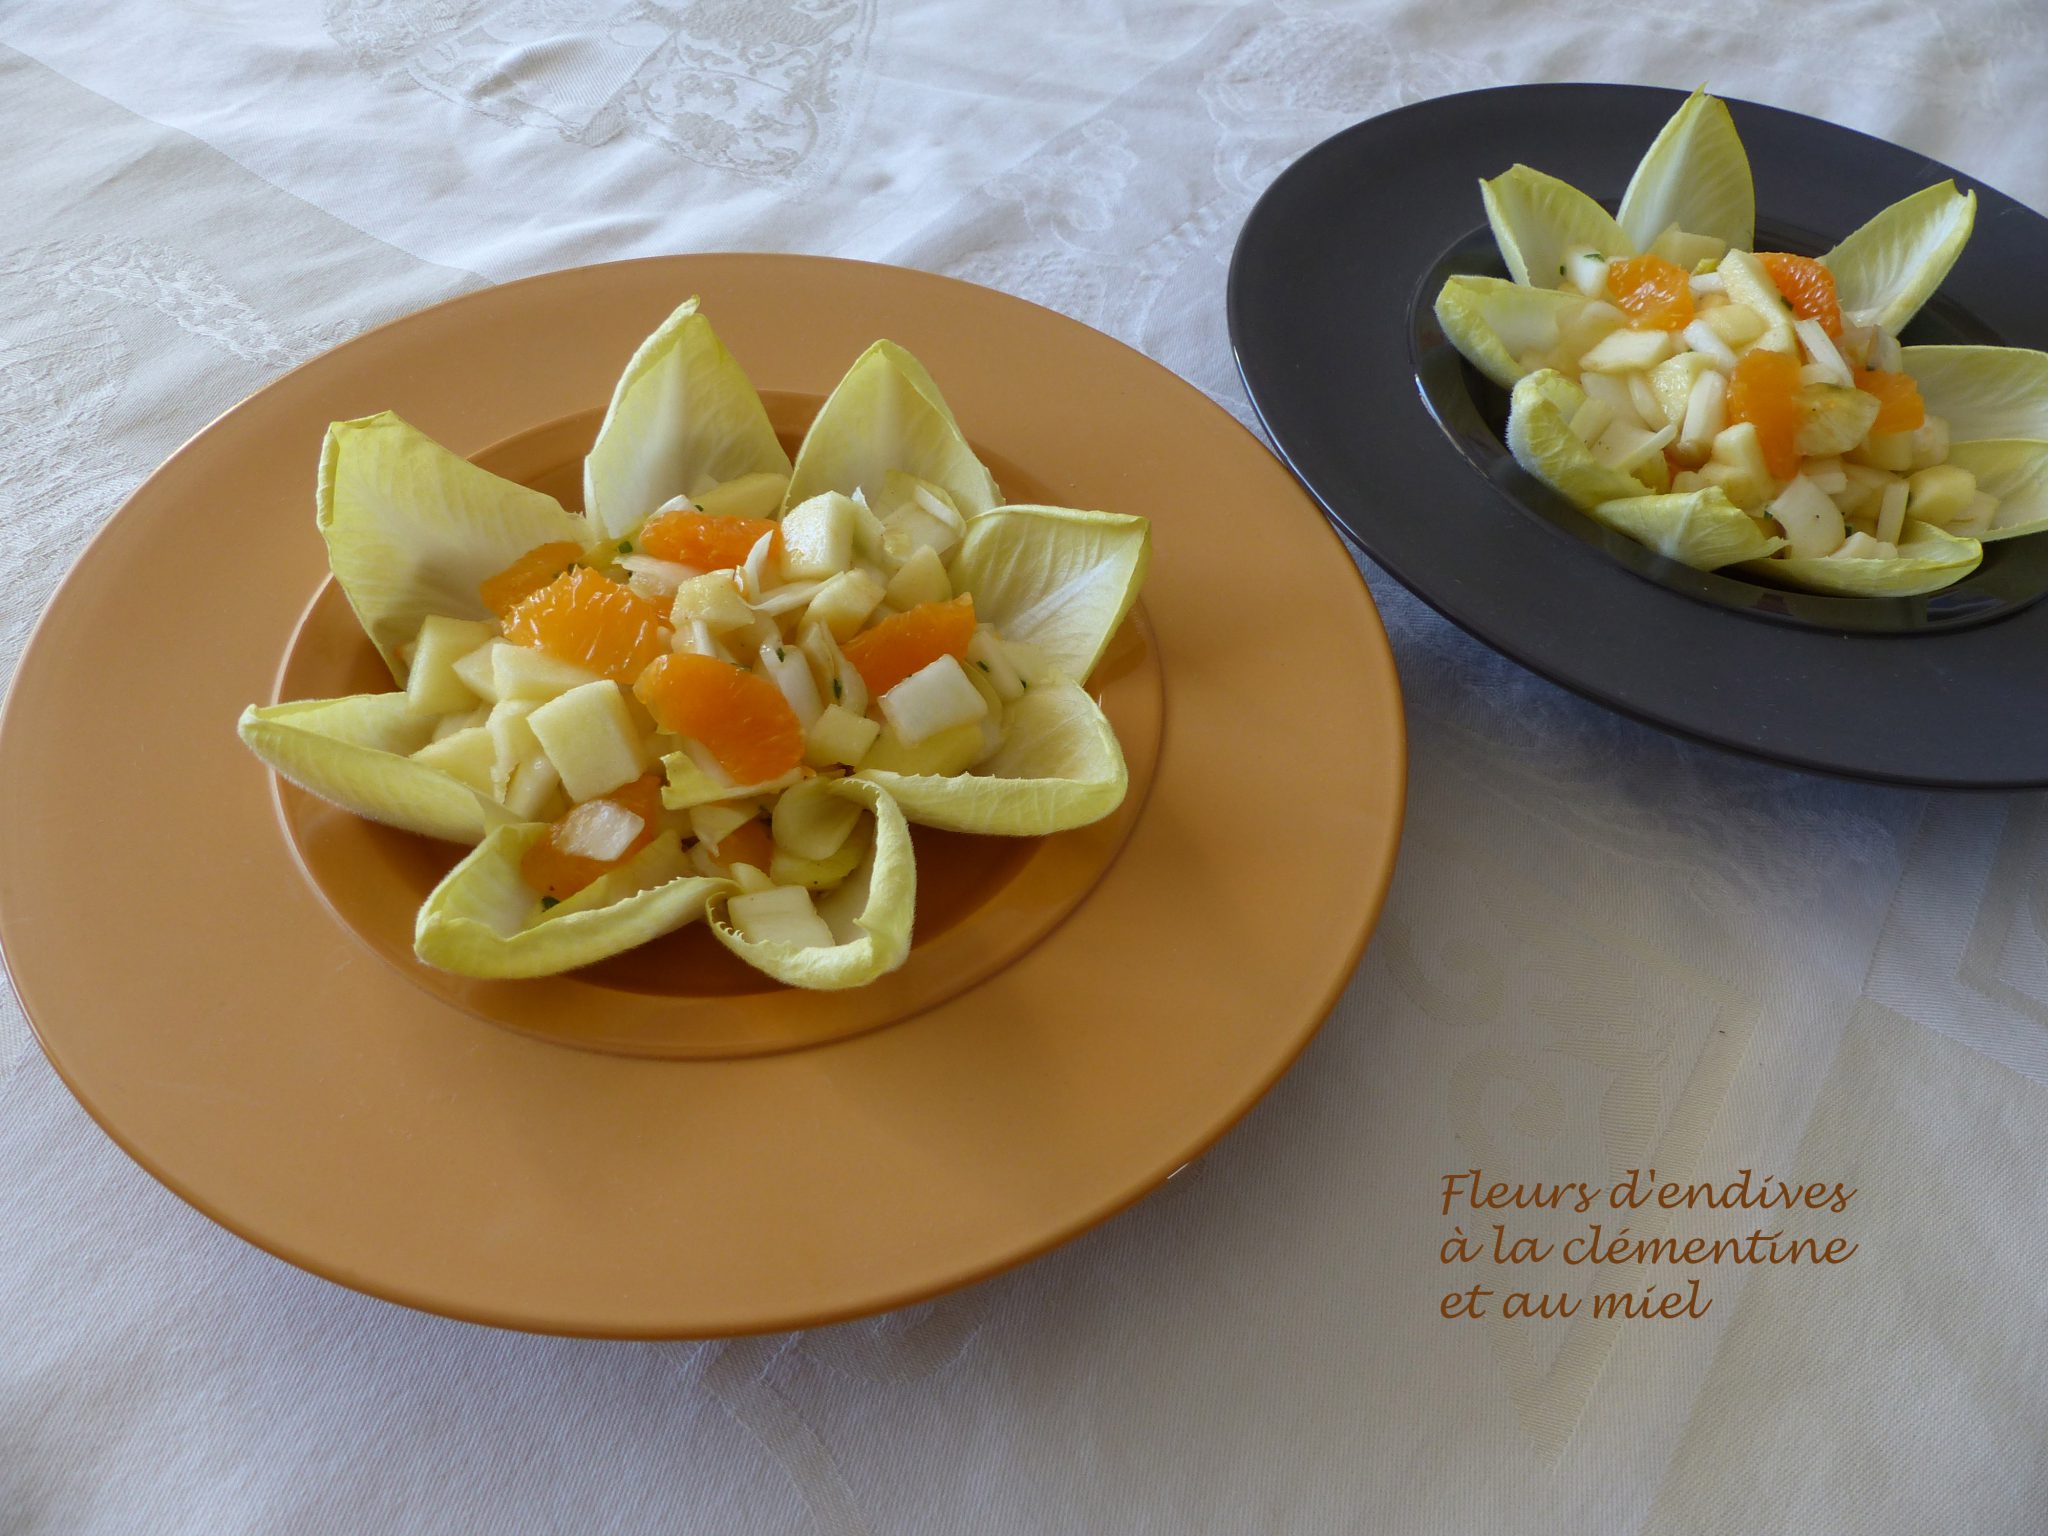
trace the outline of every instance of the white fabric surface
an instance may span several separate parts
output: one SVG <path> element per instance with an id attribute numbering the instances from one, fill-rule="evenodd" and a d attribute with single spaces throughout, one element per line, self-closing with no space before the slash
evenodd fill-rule
<path id="1" fill-rule="evenodd" d="M 1156 1198 L 1037 1265 L 907 1313 L 791 1337 L 658 1347 L 524 1338 L 415 1315 L 306 1277 L 216 1230 L 133 1167 L 78 1110 L 0 1000 L 0 1532 L 648 1531 L 874 1533 L 1323 1531 L 2037 1533 L 2048 1528 L 2048 1199 L 2048 816 L 2039 797 L 1945 797 L 1821 782 L 1683 745 L 1589 706 L 1502 662 L 1373 572 L 1411 709 L 1413 793 L 1402 867 L 1380 936 L 1316 1046 L 1243 1127 Z M 1595 78 L 1714 88 L 1835 119 L 1938 156 L 2039 208 L 2048 205 L 2048 14 L 2030 0 L 1839 4 L 1395 0 L 1349 3 L 934 0 L 179 0 L 14 1 L 0 24 L 0 668 L 7 668 L 76 544 L 174 444 L 235 398 L 352 330 L 471 286 L 566 264 L 670 250 L 780 248 L 903 261 L 1010 289 L 1119 334 L 1249 416 L 1229 363 L 1221 303 L 1230 244 L 1254 196 L 1300 150 L 1359 118 L 1424 96 L 1508 81 Z M 1643 1163 L 1670 1177 L 1724 1177 L 1741 1165 L 1860 1186 L 1837 1228 L 1864 1246 L 1836 1270 L 1710 1271 L 1711 1313 L 1695 1323 L 1441 1321 L 1437 1175 L 1459 1167 L 1598 1181 Z"/>

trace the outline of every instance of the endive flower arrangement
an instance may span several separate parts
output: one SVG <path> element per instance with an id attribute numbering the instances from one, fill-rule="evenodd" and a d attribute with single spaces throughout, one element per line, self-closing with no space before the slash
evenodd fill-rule
<path id="1" fill-rule="evenodd" d="M 862 354 L 823 406 L 791 464 L 754 389 L 691 299 L 645 341 L 626 368 L 584 467 L 584 511 L 483 471 L 389 413 L 331 426 L 322 453 L 316 506 L 334 577 L 395 677 L 396 691 L 248 708 L 238 730 L 255 753 L 288 780 L 350 811 L 412 832 L 473 846 L 421 906 L 415 950 L 428 964 L 475 977 L 535 977 L 589 964 L 700 919 L 741 959 L 789 986 L 861 986 L 905 963 L 917 893 L 909 823 L 1006 837 L 1051 834 L 1108 816 L 1126 795 L 1126 767 L 1112 727 L 1083 685 L 1137 596 L 1149 558 L 1149 524 L 1135 516 L 1005 502 L 927 372 L 886 340 Z"/>
<path id="2" fill-rule="evenodd" d="M 1897 335 L 1943 281 L 1970 236 L 1977 199 L 1946 181 L 1885 208 L 1820 258 L 1754 250 L 1755 201 L 1748 162 L 1726 104 L 1698 91 L 1686 101 L 1645 152 L 1614 215 L 1575 187 L 1521 164 L 1480 186 L 1488 218 L 1511 279 L 1452 276 L 1434 305 L 1445 334 L 1473 365 L 1511 392 L 1507 444 L 1520 465 L 1605 525 L 1699 570 L 1732 567 L 1784 586 L 1837 595 L 1909 595 L 1945 588 L 1979 566 L 1983 543 L 2048 528 L 2048 353 L 1982 346 L 1900 346 Z"/>

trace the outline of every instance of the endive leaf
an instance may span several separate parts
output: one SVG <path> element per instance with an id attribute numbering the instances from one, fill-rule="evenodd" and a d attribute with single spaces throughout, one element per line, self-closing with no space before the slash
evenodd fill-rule
<path id="1" fill-rule="evenodd" d="M 1951 442 L 2014 439 L 2048 440 L 2048 352 L 1992 346 L 1916 346 L 1902 349 L 1905 370 L 1914 378 L 1929 413 L 1947 420 Z"/>
<path id="2" fill-rule="evenodd" d="M 1518 359 L 1530 354 L 1548 355 L 1560 342 L 1560 321 L 1587 302 L 1579 294 L 1552 288 L 1536 288 L 1509 280 L 1461 274 L 1447 279 L 1435 302 L 1434 313 L 1447 338 L 1468 361 L 1504 388 L 1510 388 L 1529 371 Z"/>
<path id="3" fill-rule="evenodd" d="M 731 882 L 699 876 L 692 868 L 675 832 L 665 832 L 628 862 L 549 910 L 520 876 L 520 863 L 527 850 L 550 830 L 542 823 L 498 827 L 442 880 L 420 908 L 415 931 L 415 952 L 422 961 L 455 974 L 487 979 L 518 979 L 554 974 L 602 960 L 702 918 L 711 899 L 731 889 Z"/>
<path id="4" fill-rule="evenodd" d="M 1875 324 L 1896 335 L 1938 288 L 1958 258 L 1971 233 L 1976 205 L 1975 192 L 1959 193 L 1952 179 L 1925 189 L 1885 208 L 1821 258 L 1833 275 L 1843 314 L 1850 324 Z"/>
<path id="5" fill-rule="evenodd" d="M 900 346 L 885 340 L 874 343 L 858 358 L 824 404 L 800 446 L 784 505 L 786 510 L 828 490 L 851 496 L 859 489 L 871 505 L 882 505 L 887 474 L 896 471 L 930 482 L 946 492 L 960 512 L 970 518 L 999 504 L 1002 497 L 991 474 L 973 453 L 938 388 L 919 362 Z"/>
<path id="6" fill-rule="evenodd" d="M 1645 250 L 1673 222 L 1688 233 L 1715 237 L 1733 247 L 1749 249 L 1754 237 L 1755 204 L 1753 182 L 1746 155 L 1726 104 L 1696 89 L 1658 134 L 1633 174 L 1618 211 L 1617 223 L 1638 250 Z"/>
<path id="7" fill-rule="evenodd" d="M 1589 446 L 1570 430 L 1569 421 L 1586 397 L 1577 385 L 1557 371 L 1546 369 L 1525 376 L 1513 388 L 1507 428 L 1507 443 L 1518 464 L 1585 511 L 1622 499 L 1648 495 L 1647 488 L 1633 476 L 1599 461 Z"/>
<path id="8" fill-rule="evenodd" d="M 612 539 L 629 534 L 662 502 L 755 472 L 787 474 L 791 466 L 751 382 L 718 338 L 693 297 L 677 309 L 636 351 L 620 379 L 584 468 L 585 509 L 599 532 Z"/>
<path id="9" fill-rule="evenodd" d="M 1547 288 L 1556 286 L 1567 253 L 1577 247 L 1590 247 L 1609 257 L 1636 255 L 1635 246 L 1612 217 L 1593 199 L 1569 184 L 1519 163 L 1507 172 L 1479 183 L 1489 222 L 1509 272 L 1516 282 Z"/>
<path id="10" fill-rule="evenodd" d="M 818 990 L 836 990 L 864 985 L 900 967 L 909 953 L 916 898 L 916 877 L 910 836 L 903 812 L 889 796 L 871 783 L 845 779 L 832 781 L 832 793 L 861 802 L 874 815 L 875 831 L 872 847 L 841 886 L 817 900 L 817 909 L 839 942 L 828 948 L 746 940 L 724 920 L 723 904 L 715 901 L 710 915 L 714 933 L 725 946 L 755 968 L 788 985 Z"/>
<path id="11" fill-rule="evenodd" d="M 324 443 L 317 495 L 317 522 L 328 549 L 331 570 L 370 638 L 401 683 L 406 673 L 398 648 L 412 641 L 425 617 L 489 618 L 478 592 L 481 583 L 542 543 L 590 541 L 587 520 L 566 511 L 553 498 L 489 473 L 443 447 L 391 412 L 330 425 Z"/>
<path id="12" fill-rule="evenodd" d="M 1892 559 L 1860 559 L 1821 557 L 1773 558 L 1744 563 L 1742 569 L 1771 582 L 1814 592 L 1846 596 L 1911 596 L 1945 588 L 1972 572 L 1982 560 L 1982 546 L 1974 539 L 1960 538 L 1909 518 L 1898 543 L 1899 557 Z"/>
<path id="13" fill-rule="evenodd" d="M 671 810 L 687 810 L 694 807 L 773 795 L 797 782 L 800 775 L 791 773 L 769 781 L 736 786 L 713 777 L 685 750 L 663 755 L 664 784 L 661 797 L 665 808 Z"/>
<path id="14" fill-rule="evenodd" d="M 868 769 L 857 776 L 885 788 L 914 823 L 962 832 L 1014 836 L 1044 835 L 1092 823 L 1119 807 L 1128 787 L 1127 769 L 1113 730 L 1093 699 L 1075 683 L 1053 679 L 1034 686 L 1006 707 L 1004 745 L 972 773 L 948 776 L 899 774 Z"/>
<path id="15" fill-rule="evenodd" d="M 950 572 L 955 591 L 972 593 L 977 619 L 994 626 L 1004 638 L 1035 646 L 1069 677 L 1086 680 L 1135 600 L 1150 562 L 1149 522 L 1137 516 L 1042 506 L 1005 506 L 971 520 Z"/>
<path id="16" fill-rule="evenodd" d="M 2048 440 L 1995 440 L 1954 443 L 1949 450 L 1948 462 L 1975 475 L 1979 491 L 1997 498 L 2000 504 L 1989 529 L 1978 536 L 1983 543 L 2034 533 L 2048 527 Z"/>
<path id="17" fill-rule="evenodd" d="M 1761 559 L 1786 546 L 1785 540 L 1770 533 L 1767 526 L 1737 508 L 1718 487 L 1711 487 L 1687 493 L 1637 495 L 1598 504 L 1588 511 L 1596 520 L 1671 559 L 1701 570 L 1711 570 L 1741 561 Z"/>
<path id="18" fill-rule="evenodd" d="M 412 760 L 408 754 L 427 744 L 436 720 L 409 713 L 404 693 L 390 692 L 247 708 L 239 719 L 237 732 L 256 755 L 291 782 L 358 815 L 416 833 L 470 845 L 513 818 L 501 804 L 450 775 Z"/>

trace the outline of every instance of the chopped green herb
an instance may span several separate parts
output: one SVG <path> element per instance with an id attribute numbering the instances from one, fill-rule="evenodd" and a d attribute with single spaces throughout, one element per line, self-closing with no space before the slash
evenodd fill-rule
<path id="1" fill-rule="evenodd" d="M 1590 254 L 1590 259 L 1597 261 L 1603 261 L 1607 260 L 1603 253 L 1593 250 Z"/>
<path id="2" fill-rule="evenodd" d="M 778 662 L 782 661 L 786 659 L 784 647 L 777 645 L 775 652 L 776 658 Z"/>
<path id="3" fill-rule="evenodd" d="M 990 671 L 989 664 L 985 661 L 977 661 L 977 666 L 986 673 Z"/>
<path id="4" fill-rule="evenodd" d="M 548 910 L 559 904 L 559 899 L 549 895 L 544 895 L 541 899 L 541 906 L 543 910 Z"/>
<path id="5" fill-rule="evenodd" d="M 633 546 L 630 540 L 627 541 L 621 541 L 618 547 L 619 554 L 624 555 L 632 554 Z"/>
<path id="6" fill-rule="evenodd" d="M 835 701 L 843 698 L 843 687 L 841 679 L 835 677 L 832 681 L 832 691 Z"/>
<path id="7" fill-rule="evenodd" d="M 1565 264 L 1561 263 L 1558 269 L 1559 275 L 1562 276 L 1566 274 L 1566 268 Z"/>

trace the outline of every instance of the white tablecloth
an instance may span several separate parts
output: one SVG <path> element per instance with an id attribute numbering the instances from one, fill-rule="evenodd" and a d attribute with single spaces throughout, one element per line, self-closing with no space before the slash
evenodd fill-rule
<path id="1" fill-rule="evenodd" d="M 1158 1197 L 1037 1265 L 906 1313 L 801 1335 L 710 1344 L 624 1345 L 518 1337 L 405 1312 L 303 1275 L 218 1231 L 130 1165 L 67 1096 L 8 1003 L 0 1006 L 0 1532 L 624 1531 L 882 1533 L 1156 1531 L 2042 1533 L 2048 1522 L 2048 811 L 2039 797 L 1946 797 L 1827 783 L 1683 745 L 1582 703 L 1503 662 L 1369 571 L 1400 656 L 1411 718 L 1413 791 L 1403 863 L 1380 935 L 1317 1045 L 1238 1131 Z M 235 398 L 353 330 L 473 286 L 567 264 L 673 250 L 776 248 L 928 266 L 1026 295 L 1122 336 L 1249 416 L 1229 363 L 1221 297 L 1231 241 L 1253 198 L 1294 155 L 1343 125 L 1410 100 L 1500 82 L 1585 78 L 1713 87 L 1874 131 L 2048 207 L 2048 14 L 2033 0 L 1842 4 L 1390 0 L 1382 4 L 949 0 L 13 0 L 0 27 L 0 669 L 91 527 L 175 444 Z M 1443 1172 L 1605 1181 L 1638 1164 L 1680 1180 L 1762 1171 L 1856 1187 L 1847 1212 L 1779 1221 L 1860 1244 L 1846 1264 L 1698 1270 L 1712 1309 L 1690 1322 L 1443 1320 L 1440 1296 L 1509 1271 L 1441 1264 Z M 1575 1218 L 1519 1216 L 1520 1229 L 1560 1238 Z M 1532 1282 L 1584 1288 L 1586 1271 L 1546 1267 Z M 1741 1215 L 1669 1229 L 1748 1231 Z"/>

